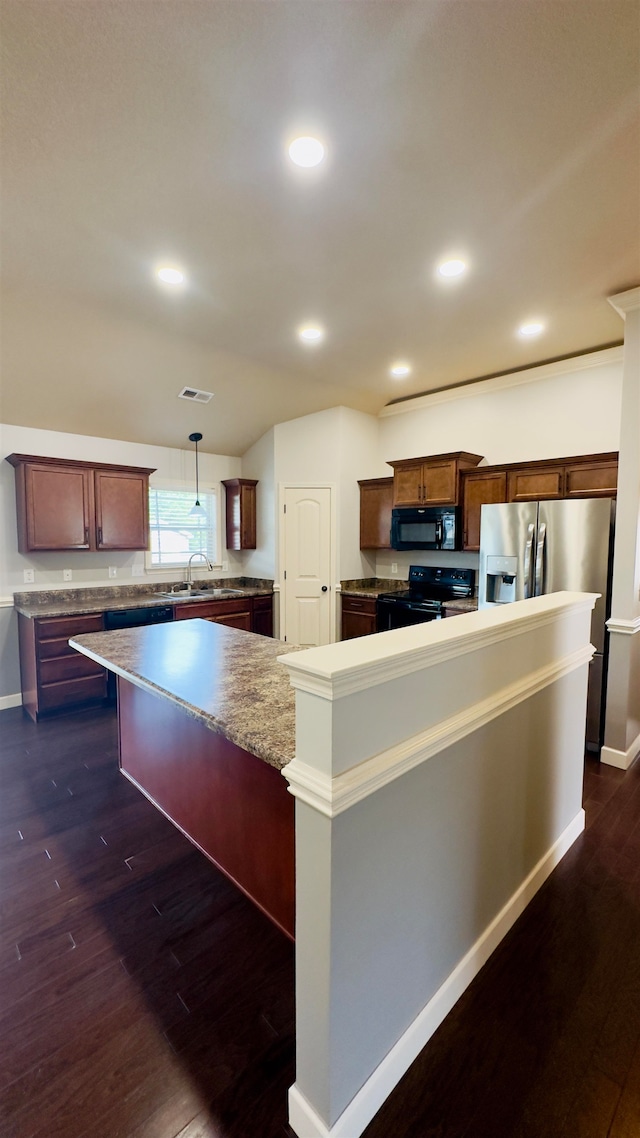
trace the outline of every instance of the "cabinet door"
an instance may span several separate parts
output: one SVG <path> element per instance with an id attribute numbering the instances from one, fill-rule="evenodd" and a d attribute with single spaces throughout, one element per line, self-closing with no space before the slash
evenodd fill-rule
<path id="1" fill-rule="evenodd" d="M 457 486 L 458 468 L 456 462 L 451 460 L 437 463 L 425 463 L 423 470 L 423 504 L 429 505 L 452 504 L 457 504 Z"/>
<path id="2" fill-rule="evenodd" d="M 564 467 L 559 465 L 534 469 L 528 469 L 509 471 L 507 488 L 509 502 L 528 501 L 534 501 L 540 499 L 563 498 L 564 482 Z"/>
<path id="3" fill-rule="evenodd" d="M 343 640 L 372 634 L 377 631 L 376 607 L 376 601 L 370 598 L 344 597 L 342 603 L 341 638 Z"/>
<path id="4" fill-rule="evenodd" d="M 20 552 L 47 550 L 85 550 L 92 547 L 92 495 L 91 472 L 82 468 L 48 465 L 26 464 L 24 468 L 24 509 L 19 511 Z"/>
<path id="5" fill-rule="evenodd" d="M 391 512 L 393 501 L 393 477 L 384 479 L 363 480 L 359 483 L 360 487 L 360 549 L 390 549 Z"/>
<path id="6" fill-rule="evenodd" d="M 242 479 L 223 480 L 226 497 L 226 544 L 228 550 L 256 549 L 256 480 Z"/>
<path id="7" fill-rule="evenodd" d="M 147 549 L 149 545 L 148 506 L 148 475 L 125 471 L 95 470 L 96 529 L 96 548 L 102 550 L 136 550 Z"/>
<path id="8" fill-rule="evenodd" d="M 273 636 L 273 600 L 271 596 L 253 597 L 253 614 L 252 631 L 260 635 L 271 637 Z"/>
<path id="9" fill-rule="evenodd" d="M 617 475 L 618 465 L 616 460 L 606 460 L 571 464 L 565 468 L 565 481 L 564 496 L 568 498 L 579 497 L 614 496 L 617 490 Z"/>
<path id="10" fill-rule="evenodd" d="M 240 489 L 240 513 L 241 523 L 240 530 L 241 534 L 240 543 L 241 549 L 256 549 L 256 487 L 251 485 L 242 485 Z"/>
<path id="11" fill-rule="evenodd" d="M 422 503 L 423 472 L 423 463 L 419 461 L 394 466 L 393 493 L 393 506 L 401 506 L 418 505 Z"/>
<path id="12" fill-rule="evenodd" d="M 483 474 L 466 474 L 462 476 L 463 516 L 463 549 L 468 550 L 479 550 L 480 544 L 480 532 L 481 508 L 483 504 L 501 503 L 506 501 L 506 486 L 507 480 L 506 471 Z"/>

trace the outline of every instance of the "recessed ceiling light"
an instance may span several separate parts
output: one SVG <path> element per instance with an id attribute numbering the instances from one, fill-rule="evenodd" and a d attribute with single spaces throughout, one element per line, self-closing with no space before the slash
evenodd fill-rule
<path id="1" fill-rule="evenodd" d="M 184 272 L 175 266 L 163 265 L 156 268 L 156 276 L 162 283 L 174 286 L 180 286 L 186 284 L 186 277 Z"/>
<path id="2" fill-rule="evenodd" d="M 461 259 L 455 258 L 444 261 L 438 265 L 438 274 L 443 277 L 448 278 L 457 277 L 463 274 L 467 268 L 467 264 Z"/>
<path id="3" fill-rule="evenodd" d="M 407 376 L 411 373 L 411 366 L 405 362 L 397 362 L 390 367 L 389 372 L 392 377 L 397 378 L 403 378 Z"/>
<path id="4" fill-rule="evenodd" d="M 296 165 L 307 168 L 316 166 L 323 160 L 325 153 L 325 149 L 322 143 L 318 139 L 308 136 L 304 136 L 296 139 L 291 142 L 288 152 L 291 159 Z"/>
<path id="5" fill-rule="evenodd" d="M 543 332 L 545 327 L 543 323 L 539 321 L 530 321 L 520 325 L 518 332 L 520 336 L 528 338 L 537 336 Z"/>
<path id="6" fill-rule="evenodd" d="M 325 334 L 323 329 L 317 325 L 306 325 L 298 328 L 298 338 L 307 344 L 317 344 L 323 339 Z"/>

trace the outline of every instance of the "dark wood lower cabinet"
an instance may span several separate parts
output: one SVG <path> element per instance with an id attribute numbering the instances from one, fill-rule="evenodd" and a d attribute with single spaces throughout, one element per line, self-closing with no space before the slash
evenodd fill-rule
<path id="1" fill-rule="evenodd" d="M 78 707 L 101 704 L 107 698 L 107 681 L 105 669 L 88 658 L 81 655 L 69 646 L 68 639 L 76 635 L 103 630 L 104 624 L 102 612 L 84 616 L 49 618 L 30 618 L 18 613 L 21 679 L 23 707 L 34 721 L 44 714 Z"/>
<path id="2" fill-rule="evenodd" d="M 252 631 L 263 636 L 273 637 L 273 596 L 259 596 L 253 598 L 253 620 Z"/>
<path id="3" fill-rule="evenodd" d="M 294 799 L 281 772 L 190 717 L 183 709 L 118 677 L 120 764 L 122 770 L 162 812 L 293 940 L 294 930 L 295 871 L 294 866 Z"/>
<path id="4" fill-rule="evenodd" d="M 372 634 L 377 631 L 376 601 L 372 598 L 358 597 L 343 595 L 342 603 L 341 639 L 344 640 Z"/>
<path id="5" fill-rule="evenodd" d="M 208 620 L 228 626 L 269 636 L 273 635 L 273 612 L 272 596 L 248 597 L 229 600 L 224 599 L 214 601 L 186 602 L 175 606 L 174 619 L 178 620 L 199 618 Z"/>

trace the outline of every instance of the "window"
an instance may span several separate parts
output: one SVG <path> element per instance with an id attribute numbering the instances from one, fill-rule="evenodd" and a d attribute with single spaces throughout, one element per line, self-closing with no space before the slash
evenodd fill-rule
<path id="1" fill-rule="evenodd" d="M 149 494 L 150 551 L 146 557 L 147 568 L 180 568 L 186 566 L 191 555 L 197 552 L 202 553 L 214 564 L 220 564 L 219 517 L 218 494 L 214 488 L 200 491 L 199 500 L 206 514 L 202 518 L 189 516 L 195 500 L 194 489 L 174 489 L 151 486 Z M 193 564 L 197 567 L 202 561 L 196 560 Z"/>

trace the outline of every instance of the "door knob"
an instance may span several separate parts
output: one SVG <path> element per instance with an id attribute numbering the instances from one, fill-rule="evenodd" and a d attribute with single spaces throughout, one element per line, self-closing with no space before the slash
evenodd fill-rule
<path id="1" fill-rule="evenodd" d="M 328 591 L 328 587 L 325 585 L 326 586 L 322 586 L 322 592 L 326 592 Z"/>

